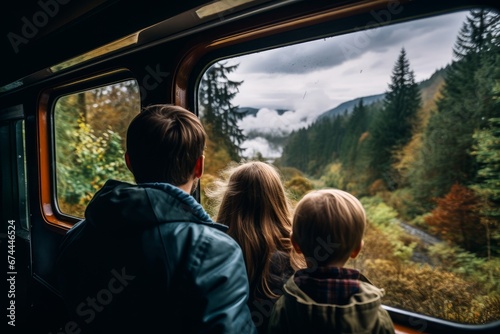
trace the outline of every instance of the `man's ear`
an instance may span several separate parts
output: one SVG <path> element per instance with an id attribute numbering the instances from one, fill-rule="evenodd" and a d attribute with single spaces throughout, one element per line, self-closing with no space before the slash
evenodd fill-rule
<path id="1" fill-rule="evenodd" d="M 293 234 L 292 232 L 290 238 L 293 246 L 295 250 L 298 254 L 302 254 L 302 252 L 299 245 L 298 244 L 295 239 L 293 235 Z"/>
<path id="2" fill-rule="evenodd" d="M 132 167 L 130 162 L 130 158 L 128 152 L 129 151 L 125 152 L 125 161 L 128 169 L 133 173 Z"/>
<path id="3" fill-rule="evenodd" d="M 204 172 L 204 162 L 205 156 L 203 155 L 201 155 L 196 162 L 194 173 L 195 178 L 196 178 L 200 179 Z"/>
<path id="4" fill-rule="evenodd" d="M 364 240 L 362 240 L 358 248 L 357 248 L 353 251 L 351 252 L 350 257 L 350 258 L 354 258 L 353 259 L 357 257 L 364 245 Z"/>

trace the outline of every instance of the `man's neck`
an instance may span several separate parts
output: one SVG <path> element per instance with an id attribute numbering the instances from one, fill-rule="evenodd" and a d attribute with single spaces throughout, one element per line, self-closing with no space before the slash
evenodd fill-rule
<path id="1" fill-rule="evenodd" d="M 176 186 L 185 192 L 191 195 L 192 194 L 191 191 L 192 191 L 193 181 L 188 181 L 188 182 L 182 185 L 178 186 Z"/>

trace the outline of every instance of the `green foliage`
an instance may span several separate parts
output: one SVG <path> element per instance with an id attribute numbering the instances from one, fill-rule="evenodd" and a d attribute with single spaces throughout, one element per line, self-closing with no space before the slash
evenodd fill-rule
<path id="1" fill-rule="evenodd" d="M 413 185 L 414 198 L 421 203 L 423 208 L 430 210 L 433 206 L 432 199 L 446 194 L 454 183 L 470 184 L 477 174 L 478 165 L 470 154 L 474 142 L 473 135 L 475 131 L 486 126 L 486 120 L 498 114 L 498 107 L 493 103 L 495 96 L 493 92 L 499 80 L 498 55 L 500 45 L 498 21 L 499 15 L 485 10 L 471 11 L 458 37 L 454 50 L 457 60 L 448 68 L 441 99 L 437 103 L 437 110 L 431 115 L 428 124 L 423 133 L 422 146 L 409 177 L 410 181 Z"/>
<path id="2" fill-rule="evenodd" d="M 392 255 L 399 260 L 398 264 L 408 262 L 413 255 L 413 251 L 416 246 L 415 242 L 406 243 L 402 237 L 405 233 L 399 225 L 398 215 L 396 211 L 385 203 L 379 196 L 374 196 L 372 197 L 364 197 L 360 200 L 366 212 L 368 222 L 376 226 L 378 229 L 390 243 L 392 250 Z"/>
<path id="3" fill-rule="evenodd" d="M 375 118 L 369 127 L 370 162 L 370 166 L 375 173 L 374 178 L 384 180 L 387 188 L 392 190 L 397 188 L 399 181 L 399 176 L 392 166 L 396 161 L 393 152 L 401 149 L 409 142 L 416 119 L 417 112 L 421 105 L 421 100 L 419 88 L 415 82 L 414 73 L 410 68 L 405 49 L 403 48 L 394 66 L 388 91 L 385 98 L 383 109 L 376 114 Z"/>
<path id="4" fill-rule="evenodd" d="M 321 180 L 324 184 L 327 187 L 341 189 L 345 189 L 346 182 L 342 172 L 343 172 L 342 164 L 338 163 L 332 163 L 326 167 L 324 172 L 322 176 L 321 175 Z"/>
<path id="5" fill-rule="evenodd" d="M 472 252 L 468 252 L 458 246 L 442 242 L 429 247 L 429 254 L 432 258 L 435 264 L 443 268 L 447 268 L 452 272 L 460 275 L 470 281 L 474 281 L 481 285 L 484 289 L 500 293 L 500 259 L 494 258 L 489 260 L 478 256 Z"/>
<path id="6" fill-rule="evenodd" d="M 396 210 L 401 218 L 406 220 L 410 220 L 414 219 L 419 211 L 415 208 L 415 204 L 413 200 L 413 197 L 411 193 L 411 188 L 407 187 L 405 188 L 401 188 L 389 193 L 388 194 L 386 201 L 390 206 Z"/>
<path id="7" fill-rule="evenodd" d="M 198 98 L 199 98 L 199 108 L 202 122 L 210 129 L 209 135 L 212 142 L 226 150 L 232 160 L 238 161 L 242 150 L 240 145 L 245 139 L 242 129 L 239 128 L 238 121 L 243 118 L 243 115 L 237 112 L 239 106 L 233 106 L 231 101 L 236 95 L 239 87 L 243 82 L 239 82 L 233 81 L 228 78 L 228 74 L 232 73 L 240 65 L 226 66 L 226 63 L 219 62 L 210 67 L 205 73 L 201 81 Z"/>
<path id="8" fill-rule="evenodd" d="M 495 218 L 500 221 L 500 211 L 499 207 L 500 201 L 500 118 L 490 118 L 490 127 L 475 132 L 473 136 L 475 143 L 473 147 L 472 155 L 476 157 L 476 160 L 479 166 L 477 174 L 478 181 L 475 186 L 486 198 L 491 203 L 487 215 Z"/>
<path id="9" fill-rule="evenodd" d="M 306 174 L 319 176 L 326 165 L 338 159 L 343 136 L 345 133 L 345 116 L 338 116 L 332 119 L 328 118 L 323 119 L 312 124 L 307 128 L 300 129 L 291 133 L 283 149 L 281 160 L 282 166 L 289 166 L 297 168 L 305 172 Z"/>
<path id="10" fill-rule="evenodd" d="M 300 129 L 291 133 L 284 147 L 280 163 L 285 166 L 292 166 L 301 170 L 310 175 L 323 178 L 328 183 L 334 182 L 338 188 L 349 190 L 358 194 L 363 194 L 366 186 L 371 180 L 368 170 L 368 165 L 366 139 L 368 134 L 366 130 L 372 115 L 376 109 L 375 105 L 365 106 L 361 99 L 354 108 L 352 115 L 347 113 L 330 118 L 321 119 L 306 128 Z M 331 164 L 339 164 L 343 167 L 341 175 L 336 176 L 330 173 Z M 335 179 L 343 179 L 342 184 L 336 183 Z"/>
<path id="11" fill-rule="evenodd" d="M 285 180 L 288 180 L 294 177 L 299 176 L 304 176 L 302 172 L 298 169 L 293 167 L 288 167 L 278 166 L 278 167 L 282 174 Z"/>
<path id="12" fill-rule="evenodd" d="M 293 176 L 292 178 L 285 182 L 285 187 L 290 194 L 292 200 L 297 201 L 301 199 L 306 193 L 310 191 L 314 188 L 312 183 L 306 178 L 302 176 Z"/>
<path id="13" fill-rule="evenodd" d="M 124 158 L 125 136 L 128 125 L 132 119 L 140 110 L 139 89 L 135 81 L 131 80 L 61 97 L 56 103 L 54 114 L 56 163 L 57 173 L 57 196 L 59 208 L 62 212 L 76 216 L 82 217 L 86 206 L 95 192 L 104 184 L 107 179 L 113 178 L 133 182 L 133 177 L 126 166 Z"/>
<path id="14" fill-rule="evenodd" d="M 90 200 L 95 192 L 107 181 L 110 176 L 125 181 L 132 181 L 133 179 L 125 164 L 124 155 L 124 151 L 122 147 L 122 138 L 115 132 L 110 129 L 96 137 L 95 132 L 89 124 L 86 124 L 82 116 L 78 121 L 79 128 L 70 130 L 70 135 L 72 140 L 68 145 L 72 153 L 70 158 L 60 159 L 58 166 L 58 197 L 60 200 L 60 205 L 72 205 L 76 204 L 80 208 L 85 206 Z M 79 216 L 83 216 L 83 212 L 71 212 Z"/>
<path id="15" fill-rule="evenodd" d="M 398 214 L 394 209 L 390 207 L 378 196 L 374 196 L 372 197 L 364 197 L 360 199 L 360 201 L 365 209 L 367 217 L 370 223 L 371 223 L 378 227 L 385 228 L 394 226 L 395 219 L 397 218 Z"/>
<path id="16" fill-rule="evenodd" d="M 452 272 L 466 276 L 477 273 L 481 267 L 485 264 L 485 259 L 477 257 L 476 255 L 450 243 L 442 242 L 443 243 L 438 243 L 429 247 L 429 252 L 435 264 L 447 268 Z"/>

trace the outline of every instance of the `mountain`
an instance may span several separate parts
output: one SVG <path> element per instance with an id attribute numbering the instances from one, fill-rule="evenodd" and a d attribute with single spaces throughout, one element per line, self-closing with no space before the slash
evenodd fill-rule
<path id="1" fill-rule="evenodd" d="M 422 100 L 422 107 L 419 111 L 418 118 L 421 123 L 421 127 L 425 125 L 432 112 L 436 107 L 436 102 L 440 96 L 440 92 L 444 84 L 447 67 L 436 70 L 429 78 L 418 83 L 420 89 Z M 257 143 L 251 143 L 256 146 L 255 150 L 265 150 L 261 146 L 266 144 L 274 151 L 281 151 L 285 142 L 289 138 L 290 128 L 281 128 L 274 121 L 261 127 L 253 128 L 247 131 L 246 135 L 248 142 L 252 142 L 256 138 L 260 137 Z M 360 97 L 344 102 L 333 108 L 326 111 L 319 116 L 316 121 L 329 117 L 333 117 L 344 114 L 345 112 L 350 113 L 362 98 L 365 106 L 371 105 L 375 103 L 382 107 L 383 100 L 385 96 L 385 93 L 367 96 Z M 256 116 L 260 108 L 248 107 L 242 107 L 237 110 L 245 116 Z M 277 111 L 279 115 L 287 116 L 287 111 L 293 112 L 293 110 L 282 109 Z M 284 118 L 282 124 L 289 124 Z M 307 128 L 305 122 L 303 128 Z"/>
<path id="2" fill-rule="evenodd" d="M 260 110 L 259 108 L 249 107 L 239 107 L 236 112 L 241 113 L 239 114 L 244 114 L 244 117 L 249 116 L 255 116 L 258 112 Z M 293 111 L 289 109 L 274 109 L 280 116 L 284 114 L 284 113 L 288 111 Z"/>
<path id="3" fill-rule="evenodd" d="M 348 114 L 353 111 L 355 104 L 356 106 L 362 98 L 364 106 L 383 100 L 385 93 L 380 94 L 368 96 L 356 98 L 342 103 L 336 107 L 328 110 L 321 114 L 317 119 L 317 121 L 327 117 L 332 118 L 340 114 L 343 114 L 346 110 Z"/>
<path id="4" fill-rule="evenodd" d="M 429 112 L 429 106 L 434 106 L 435 101 L 444 82 L 444 76 L 447 68 L 442 68 L 435 71 L 430 78 L 422 81 L 418 83 L 419 88 L 420 88 L 424 111 Z M 376 102 L 383 101 L 385 93 L 357 98 L 342 103 L 336 107 L 326 111 L 317 118 L 318 121 L 326 117 L 334 117 L 347 111 L 348 115 L 353 110 L 355 105 L 362 99 L 365 106 L 369 105 Z"/>
<path id="5" fill-rule="evenodd" d="M 241 107 L 236 110 L 239 113 L 244 115 L 244 117 L 252 115 L 253 116 L 255 116 L 259 110 L 259 108 L 247 107 Z"/>

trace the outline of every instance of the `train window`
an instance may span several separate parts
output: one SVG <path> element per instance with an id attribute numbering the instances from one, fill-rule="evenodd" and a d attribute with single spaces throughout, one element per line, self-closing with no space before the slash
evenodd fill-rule
<path id="1" fill-rule="evenodd" d="M 463 324 L 484 324 L 500 319 L 500 122 L 499 95 L 500 61 L 499 14 L 491 11 L 475 9 L 358 31 L 218 60 L 203 73 L 197 92 L 199 114 L 209 134 L 203 190 L 227 163 L 244 159 L 266 160 L 280 168 L 291 196 L 297 201 L 310 189 L 326 187 L 340 188 L 355 194 L 364 204 L 369 220 L 364 249 L 359 257 L 349 264 L 359 269 L 386 291 L 385 305 Z M 202 202 L 213 216 L 208 198 L 202 193 Z"/>
<path id="2" fill-rule="evenodd" d="M 86 206 L 95 192 L 103 185 L 106 180 L 115 178 L 124 181 L 133 181 L 133 177 L 127 168 L 124 159 L 126 130 L 132 118 L 140 112 L 140 101 L 139 86 L 135 80 L 129 80 L 59 97 L 55 103 L 54 114 L 56 165 L 57 203 L 60 211 L 65 214 L 82 218 Z"/>

